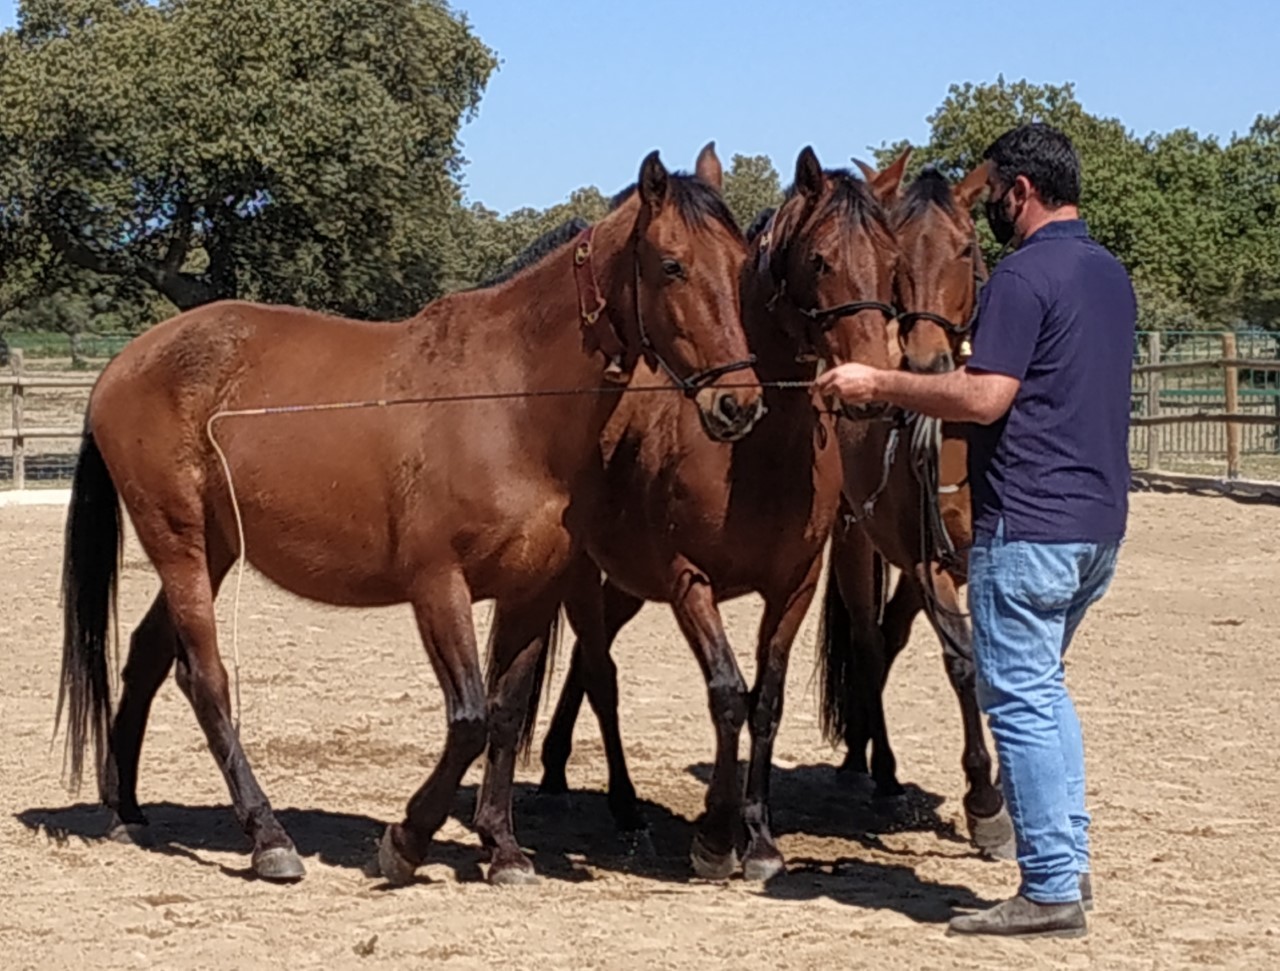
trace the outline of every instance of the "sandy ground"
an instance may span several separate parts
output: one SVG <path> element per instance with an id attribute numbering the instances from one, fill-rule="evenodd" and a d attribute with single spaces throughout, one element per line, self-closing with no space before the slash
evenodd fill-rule
<path id="1" fill-rule="evenodd" d="M 1114 591 L 1088 619 L 1073 650 L 1069 671 L 1087 733 L 1099 903 L 1087 940 L 1067 942 L 978 942 L 945 938 L 942 923 L 954 909 L 999 899 L 1016 885 L 1012 865 L 981 862 L 953 834 L 960 821 L 959 725 L 935 642 L 922 622 L 893 675 L 889 705 L 903 780 L 910 780 L 914 825 L 900 832 L 834 780 L 837 757 L 819 738 L 814 700 L 812 623 L 796 647 L 774 777 L 776 820 L 791 871 L 767 887 L 691 881 L 684 861 L 713 743 L 701 679 L 665 608 L 647 608 L 618 643 L 623 724 L 635 779 L 653 826 L 654 855 L 629 856 L 612 832 L 603 798 L 603 765 L 592 718 L 579 720 L 570 808 L 545 806 L 535 795 L 537 764 L 521 769 L 517 817 L 522 842 L 534 852 L 543 880 L 533 888 L 492 888 L 479 881 L 481 856 L 468 821 L 478 774 L 474 769 L 419 884 L 393 892 L 361 873 L 384 823 L 396 817 L 439 753 L 443 724 L 441 700 L 405 609 L 345 611 L 303 604 L 249 577 L 240 610 L 244 731 L 250 758 L 310 868 L 306 881 L 284 888 L 252 880 L 223 785 L 185 701 L 170 682 L 157 698 L 143 763 L 141 791 L 161 844 L 153 851 L 102 843 L 102 813 L 67 794 L 60 783 L 60 750 L 49 745 L 59 650 L 60 508 L 0 509 L 0 793 L 0 860 L 0 968 L 277 968 L 416 967 L 592 968 L 615 967 L 924 968 L 1280 966 L 1278 775 L 1279 510 L 1204 498 L 1136 495 L 1131 535 Z M 127 550 L 121 597 L 125 625 L 138 620 L 157 584 L 135 547 Z M 732 638 L 746 649 L 759 606 L 743 600 L 725 610 Z M 226 595 L 220 605 L 225 636 L 232 605 Z"/>

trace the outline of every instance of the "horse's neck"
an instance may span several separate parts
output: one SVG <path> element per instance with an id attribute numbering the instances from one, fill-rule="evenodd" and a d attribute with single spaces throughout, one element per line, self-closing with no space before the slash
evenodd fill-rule
<path id="1" fill-rule="evenodd" d="M 743 325 L 750 348 L 757 358 L 755 370 L 762 381 L 809 381 L 815 377 L 813 365 L 796 361 L 799 350 L 792 338 L 788 336 L 767 305 L 772 296 L 769 282 L 754 276 L 748 278 L 742 292 Z"/>
<path id="2" fill-rule="evenodd" d="M 428 343 L 458 340 L 464 359 L 469 353 L 489 356 L 504 355 L 528 386 L 510 390 L 576 390 L 601 384 L 606 358 L 586 342 L 573 261 L 573 242 L 562 247 L 509 280 L 495 287 L 452 295 L 426 308 L 411 324 L 419 340 Z M 622 314 L 625 294 L 629 293 L 629 225 L 612 215 L 597 225 L 593 239 L 593 266 L 598 288 L 608 301 L 610 314 Z M 441 318 L 457 318 L 457 324 L 441 328 Z"/>

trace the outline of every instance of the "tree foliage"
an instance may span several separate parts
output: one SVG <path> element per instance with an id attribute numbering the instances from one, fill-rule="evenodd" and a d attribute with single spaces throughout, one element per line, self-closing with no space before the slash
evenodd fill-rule
<path id="1" fill-rule="evenodd" d="M 780 206 L 783 195 L 778 172 L 767 155 L 747 156 L 735 153 L 724 176 L 723 196 L 737 221 L 745 230 L 764 209 Z"/>
<path id="2" fill-rule="evenodd" d="M 1118 120 L 1086 113 L 1071 85 L 1042 85 L 998 79 L 993 85 L 955 84 L 929 120 L 931 135 L 928 145 L 915 147 L 913 167 L 932 164 L 955 177 L 980 163 L 984 149 L 1005 130 L 1023 122 L 1044 121 L 1064 130 L 1075 143 L 1082 161 L 1082 210 L 1094 235 L 1122 258 L 1137 282 L 1147 326 L 1184 327 L 1193 320 L 1223 326 L 1245 324 L 1280 328 L 1280 115 L 1259 118 L 1247 134 L 1233 137 L 1227 145 L 1185 129 L 1138 138 Z M 897 156 L 903 145 L 885 145 L 876 155 L 881 164 Z M 983 225 L 980 229 L 989 258 L 999 251 Z"/>
<path id="3" fill-rule="evenodd" d="M 69 265 L 101 274 L 143 281 L 182 308 L 235 295 L 330 309 L 361 316 L 405 314 L 441 291 L 455 250 L 459 125 L 474 109 L 495 62 L 492 54 L 441 0 L 168 0 L 21 0 L 17 30 L 0 36 L 0 150 L 9 161 L 0 172 L 0 234 L 8 260 Z"/>
<path id="4" fill-rule="evenodd" d="M 476 111 L 496 58 L 442 0 L 19 0 L 17 29 L 0 34 L 0 291 L 0 328 L 44 328 L 72 334 L 140 327 L 179 308 L 229 296 L 308 306 L 358 317 L 404 317 L 443 292 L 469 287 L 495 274 L 534 239 L 573 216 L 595 221 L 606 213 L 609 199 L 595 186 L 579 189 L 558 205 L 500 215 L 481 204 L 462 205 L 458 129 Z M 1070 86 L 999 80 L 993 83 L 953 85 L 929 119 L 930 139 L 913 153 L 913 169 L 932 163 L 954 178 L 976 166 L 988 144 L 1015 123 L 1041 119 L 1064 129 L 1077 144 L 1083 162 L 1083 208 L 1094 235 L 1120 256 L 1135 277 L 1145 327 L 1252 325 L 1280 328 L 1280 112 L 1225 141 L 1183 130 L 1139 137 L 1118 120 L 1087 113 Z M 768 156 L 737 154 L 724 173 L 725 200 L 743 227 L 783 198 L 779 176 Z M 876 155 L 883 165 L 904 146 L 886 144 Z M 999 250 L 978 221 L 989 258 Z"/>

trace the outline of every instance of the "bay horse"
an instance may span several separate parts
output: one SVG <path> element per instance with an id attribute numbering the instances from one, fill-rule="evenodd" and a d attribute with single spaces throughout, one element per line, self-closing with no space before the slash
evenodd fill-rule
<path id="1" fill-rule="evenodd" d="M 344 607 L 410 604 L 446 704 L 447 736 L 439 763 L 381 839 L 377 861 L 388 882 L 406 883 L 422 863 L 466 769 L 487 749 L 490 771 L 475 814 L 494 883 L 530 881 L 534 868 L 513 837 L 510 760 L 544 651 L 586 523 L 603 495 L 599 438 L 629 374 L 642 359 L 669 372 L 696 407 L 702 432 L 729 442 L 747 433 L 764 406 L 741 327 L 737 285 L 745 242 L 720 195 L 695 176 L 670 174 L 653 151 L 624 203 L 570 243 L 501 285 L 446 296 L 400 323 L 359 322 L 288 307 L 221 301 L 179 315 L 134 339 L 104 370 L 91 395 L 69 512 L 64 570 L 65 633 L 58 717 L 67 716 L 71 782 L 78 786 L 89 749 L 117 839 L 144 840 L 147 825 L 136 796 L 139 755 L 151 700 L 173 666 L 229 788 L 236 818 L 253 843 L 252 868 L 265 879 L 301 878 L 303 864 L 249 766 L 234 723 L 213 609 L 218 588 L 240 553 L 269 580 L 299 596 Z M 163 588 L 131 637 L 118 712 L 113 716 L 107 653 L 122 536 L 122 504 Z M 480 665 L 470 605 L 478 599 L 496 600 L 487 684 Z M 210 442 L 215 421 L 226 473 Z"/>
<path id="2" fill-rule="evenodd" d="M 894 247 L 881 207 L 865 185 L 848 171 L 824 171 L 811 148 L 798 156 L 793 189 L 763 231 L 753 237 L 742 282 L 743 323 L 765 387 L 767 412 L 749 436 L 729 445 L 700 435 L 695 411 L 675 396 L 640 395 L 622 402 L 605 431 L 611 517 L 590 532 L 580 581 L 566 601 L 567 617 L 579 640 L 542 752 L 544 795 L 567 792 L 566 766 L 584 691 L 599 720 L 608 761 L 609 807 L 622 831 L 644 829 L 623 751 L 617 716 L 617 674 L 609 648 L 646 601 L 669 603 L 704 675 L 716 738 L 714 766 L 691 854 L 695 873 L 722 880 L 734 872 L 745 826 L 744 877 L 766 881 L 785 867 L 770 827 L 769 790 L 772 750 L 781 715 L 790 648 L 818 587 L 822 558 L 838 505 L 841 477 L 832 416 L 809 391 L 819 356 L 887 365 L 885 322 L 892 292 Z M 757 638 L 755 682 L 749 692 L 723 628 L 718 604 L 749 593 L 759 593 L 765 604 Z M 744 788 L 739 778 L 738 745 L 744 720 L 749 726 L 752 747 Z M 666 378 L 639 369 L 633 381 L 658 384 Z"/>
<path id="3" fill-rule="evenodd" d="M 1008 856 L 1014 834 L 1000 790 L 991 780 L 992 766 L 977 702 L 970 630 L 959 605 L 971 535 L 971 514 L 963 428 L 919 421 L 908 427 L 882 422 L 840 423 L 839 433 L 845 478 L 844 503 L 833 537 L 819 654 L 823 667 L 823 727 L 830 739 L 848 746 L 842 771 L 872 783 L 878 796 L 899 796 L 895 757 L 889 742 L 882 697 L 891 664 L 907 642 L 914 617 L 923 609 L 943 644 L 946 673 L 960 703 L 964 733 L 963 767 L 967 778 L 966 819 L 972 842 L 990 855 Z M 985 162 L 953 188 L 939 172 L 927 168 L 903 191 L 900 183 L 909 152 L 882 173 L 861 166 L 890 212 L 902 255 L 896 280 L 899 301 L 898 336 L 903 366 L 919 372 L 945 372 L 958 365 L 986 269 L 969 211 L 987 183 Z M 887 565 L 902 571 L 892 597 L 888 596 Z"/>

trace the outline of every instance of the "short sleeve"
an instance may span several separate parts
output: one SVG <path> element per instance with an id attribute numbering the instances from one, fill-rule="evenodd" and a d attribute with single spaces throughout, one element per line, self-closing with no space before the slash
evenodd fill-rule
<path id="1" fill-rule="evenodd" d="M 994 273 L 981 292 L 978 316 L 974 328 L 972 352 L 966 366 L 974 370 L 1005 375 L 1021 381 L 1025 378 L 1039 337 L 1045 314 L 1044 306 L 1029 282 L 1018 274 L 1007 271 Z"/>

